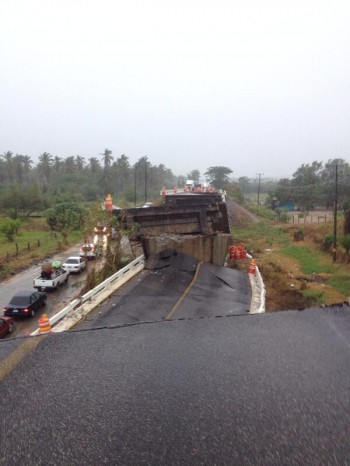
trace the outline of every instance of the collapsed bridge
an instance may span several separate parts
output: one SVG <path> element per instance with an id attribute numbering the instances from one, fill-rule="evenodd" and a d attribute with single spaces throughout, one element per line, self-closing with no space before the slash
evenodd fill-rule
<path id="1" fill-rule="evenodd" d="M 141 243 L 146 258 L 153 254 L 169 248 L 193 256 L 202 261 L 220 265 L 224 264 L 227 248 L 231 239 L 226 203 L 222 201 L 222 196 L 218 193 L 185 193 L 165 196 L 164 205 L 145 208 L 113 209 L 112 213 L 120 220 L 122 227 L 134 232 L 130 237 L 131 242 Z"/>

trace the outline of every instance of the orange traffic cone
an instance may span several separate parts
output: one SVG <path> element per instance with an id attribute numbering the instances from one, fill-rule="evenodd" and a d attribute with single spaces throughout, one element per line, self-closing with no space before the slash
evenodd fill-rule
<path id="1" fill-rule="evenodd" d="M 51 325 L 49 320 L 45 312 L 39 320 L 39 333 L 40 335 L 50 333 L 51 331 Z"/>
<path id="2" fill-rule="evenodd" d="M 113 209 L 112 198 L 110 194 L 108 194 L 107 196 L 106 194 L 105 201 L 105 210 L 110 211 L 114 210 Z"/>
<path id="3" fill-rule="evenodd" d="M 256 271 L 256 263 L 255 259 L 252 259 L 249 267 L 248 274 L 252 274 L 255 275 Z"/>

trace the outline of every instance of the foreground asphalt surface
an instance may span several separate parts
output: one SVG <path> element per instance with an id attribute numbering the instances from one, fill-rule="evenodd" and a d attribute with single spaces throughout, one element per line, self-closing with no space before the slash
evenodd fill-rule
<path id="1" fill-rule="evenodd" d="M 0 464 L 9 465 L 327 465 L 350 465 L 350 309 L 346 307 L 256 315 L 233 315 L 135 324 L 122 327 L 95 328 L 48 335 L 1 383 L 1 401 Z"/>

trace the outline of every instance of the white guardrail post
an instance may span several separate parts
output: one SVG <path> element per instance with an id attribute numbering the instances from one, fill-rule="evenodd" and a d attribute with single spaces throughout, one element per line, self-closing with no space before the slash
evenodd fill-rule
<path id="1" fill-rule="evenodd" d="M 145 260 L 143 255 L 137 258 L 132 262 L 111 276 L 91 290 L 86 293 L 81 297 L 73 301 L 60 311 L 49 319 L 51 327 L 61 320 L 69 313 L 75 312 L 85 303 L 90 302 L 91 306 L 89 306 L 89 312 L 100 302 L 107 298 L 113 292 L 124 284 L 144 268 Z M 35 336 L 39 335 L 39 328 L 30 334 L 30 336 Z M 82 314 L 80 312 L 78 321 L 82 318 Z"/>

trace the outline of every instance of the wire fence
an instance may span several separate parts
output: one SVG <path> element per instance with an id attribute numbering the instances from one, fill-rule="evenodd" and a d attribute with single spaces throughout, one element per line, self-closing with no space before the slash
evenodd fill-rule
<path id="1" fill-rule="evenodd" d="M 0 264 L 5 264 L 10 262 L 15 258 L 23 257 L 34 251 L 40 250 L 44 246 L 49 242 L 58 241 L 58 237 L 56 232 L 50 232 L 50 233 L 40 238 L 35 239 L 25 242 L 19 242 L 15 241 L 6 245 L 6 248 L 2 248 L 2 252 L 0 256 Z"/>
<path id="2" fill-rule="evenodd" d="M 301 224 L 310 223 L 321 223 L 332 222 L 334 217 L 332 212 L 312 212 L 314 213 L 307 214 L 307 215 L 295 213 L 290 213 L 288 216 L 291 223 Z"/>

